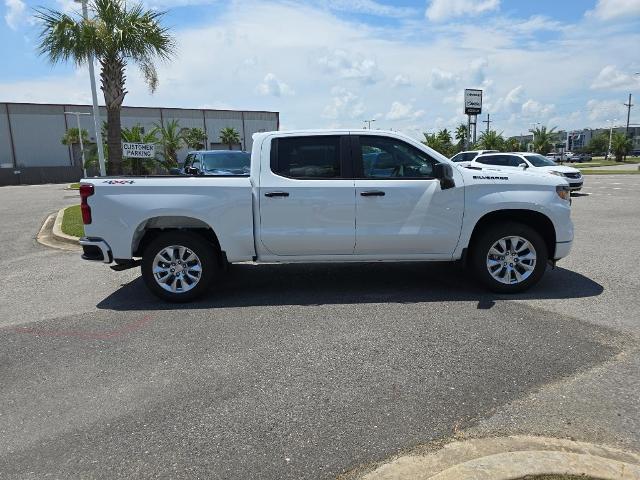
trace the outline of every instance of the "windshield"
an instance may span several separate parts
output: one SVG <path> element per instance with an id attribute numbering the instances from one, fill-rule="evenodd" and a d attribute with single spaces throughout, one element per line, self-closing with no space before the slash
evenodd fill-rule
<path id="1" fill-rule="evenodd" d="M 524 157 L 535 167 L 553 166 L 557 165 L 555 162 L 539 154 L 533 155 L 525 155 Z"/>
<path id="2" fill-rule="evenodd" d="M 203 170 L 207 172 L 223 171 L 227 173 L 243 175 L 248 175 L 250 167 L 250 154 L 245 152 L 221 152 L 219 153 L 211 153 L 203 155 L 202 166 Z"/>

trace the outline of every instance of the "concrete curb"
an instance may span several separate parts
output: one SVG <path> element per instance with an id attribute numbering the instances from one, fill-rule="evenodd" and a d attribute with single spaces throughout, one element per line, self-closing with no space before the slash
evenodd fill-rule
<path id="1" fill-rule="evenodd" d="M 55 221 L 53 225 L 52 233 L 54 237 L 58 240 L 65 243 L 78 244 L 79 237 L 72 236 L 67 234 L 63 233 L 61 228 L 63 220 L 64 215 L 64 211 L 70 207 L 66 207 L 59 210 L 56 217 Z"/>
<path id="2" fill-rule="evenodd" d="M 640 455 L 602 446 L 575 441 L 540 437 L 513 436 L 507 437 L 455 441 L 434 452 L 414 453 L 398 457 L 391 461 L 363 474 L 347 477 L 365 480 L 397 480 L 402 479 L 425 480 L 511 480 L 520 479 L 528 475 L 557 474 L 584 475 L 606 480 L 636 480 L 640 478 Z"/>
<path id="3" fill-rule="evenodd" d="M 62 250 L 79 252 L 81 248 L 74 236 L 74 241 L 62 241 L 59 237 L 55 236 L 53 230 L 57 217 L 60 213 L 60 212 L 49 215 L 45 220 L 41 228 L 36 237 L 37 242 L 45 246 Z"/>

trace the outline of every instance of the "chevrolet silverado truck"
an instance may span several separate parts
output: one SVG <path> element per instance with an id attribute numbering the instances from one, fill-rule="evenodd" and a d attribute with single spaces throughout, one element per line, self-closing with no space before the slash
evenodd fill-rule
<path id="1" fill-rule="evenodd" d="M 175 302 L 189 301 L 203 294 L 215 281 L 223 281 L 222 269 L 233 262 L 292 262 L 463 261 L 490 290 L 506 293 L 523 291 L 538 282 L 548 265 L 569 254 L 573 239 L 569 187 L 563 178 L 521 170 L 510 172 L 461 167 L 416 140 L 392 131 L 325 130 L 257 133 L 254 138 L 249 175 L 199 176 L 117 177 L 82 179 L 80 188 L 81 208 L 86 236 L 80 240 L 84 259 L 103 262 L 118 270 L 139 266 L 146 286 L 159 298 Z"/>

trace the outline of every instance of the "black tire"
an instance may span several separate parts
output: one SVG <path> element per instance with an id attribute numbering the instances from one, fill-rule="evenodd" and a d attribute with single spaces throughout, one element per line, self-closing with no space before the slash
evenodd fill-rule
<path id="1" fill-rule="evenodd" d="M 146 285 L 153 294 L 166 301 L 179 303 L 191 301 L 204 294 L 218 277 L 220 272 L 219 255 L 216 246 L 194 233 L 186 231 L 172 231 L 162 234 L 155 238 L 145 249 L 143 253 L 141 268 L 142 276 Z M 200 261 L 201 270 L 199 279 L 190 290 L 173 292 L 166 290 L 160 286 L 153 273 L 153 265 L 155 257 L 165 248 L 173 245 L 185 247 L 196 255 Z"/>
<path id="2" fill-rule="evenodd" d="M 537 283 L 545 272 L 548 259 L 548 250 L 545 242 L 541 235 L 532 228 L 526 225 L 514 222 L 510 222 L 503 224 L 494 224 L 487 227 L 475 238 L 470 250 L 470 265 L 476 276 L 489 290 L 499 293 L 516 293 L 524 291 Z M 536 253 L 536 260 L 533 271 L 526 279 L 518 283 L 501 283 L 492 276 L 487 266 L 487 257 L 491 248 L 498 240 L 510 236 L 518 236 L 530 242 Z"/>

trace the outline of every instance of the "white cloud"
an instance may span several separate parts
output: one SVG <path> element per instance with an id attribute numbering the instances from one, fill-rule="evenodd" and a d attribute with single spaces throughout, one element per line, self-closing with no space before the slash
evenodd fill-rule
<path id="1" fill-rule="evenodd" d="M 555 109 L 555 105 L 551 104 L 544 104 L 532 99 L 530 99 L 523 103 L 521 108 L 523 115 L 528 116 L 526 117 L 534 116 L 538 118 L 543 118 L 547 117 L 552 114 Z"/>
<path id="2" fill-rule="evenodd" d="M 431 0 L 426 12 L 426 17 L 432 21 L 441 21 L 455 17 L 475 15 L 498 9 L 500 5 L 500 0 Z"/>
<path id="3" fill-rule="evenodd" d="M 342 87 L 334 87 L 331 91 L 332 96 L 331 101 L 325 108 L 323 114 L 324 117 L 332 119 L 347 118 L 352 119 L 360 116 L 364 113 L 365 109 L 363 104 L 355 94 Z"/>
<path id="4" fill-rule="evenodd" d="M 317 62 L 322 67 L 324 71 L 332 75 L 336 75 L 341 78 L 361 80 L 365 83 L 372 83 L 378 80 L 379 74 L 378 67 L 375 60 L 361 56 L 360 54 L 351 53 L 341 49 L 336 49 L 330 53 L 320 57 Z"/>
<path id="5" fill-rule="evenodd" d="M 257 92 L 262 95 L 270 95 L 276 97 L 280 97 L 284 95 L 293 95 L 295 92 L 285 83 L 281 81 L 272 73 L 268 73 L 264 78 L 263 82 L 259 84 L 257 88 Z"/>
<path id="6" fill-rule="evenodd" d="M 25 19 L 26 17 L 26 7 L 25 3 L 21 0 L 5 0 L 6 13 L 4 18 L 7 24 L 11 29 L 16 30 Z"/>
<path id="7" fill-rule="evenodd" d="M 457 80 L 455 76 L 452 72 L 441 70 L 437 68 L 433 68 L 431 74 L 429 83 L 431 87 L 438 90 L 447 89 L 454 87 Z"/>
<path id="8" fill-rule="evenodd" d="M 587 102 L 588 119 L 595 121 L 604 122 L 610 120 L 617 120 L 618 124 L 622 122 L 622 119 L 626 119 L 626 109 L 621 102 L 614 100 L 598 100 L 592 99 Z"/>
<path id="9" fill-rule="evenodd" d="M 391 120 L 404 120 L 417 119 L 422 117 L 426 114 L 424 110 L 415 110 L 413 105 L 410 103 L 402 103 L 398 101 L 394 101 L 392 104 L 390 109 L 386 116 L 386 119 Z"/>
<path id="10" fill-rule="evenodd" d="M 394 78 L 392 82 L 392 87 L 407 87 L 412 85 L 410 78 L 402 74 L 397 74 Z"/>
<path id="11" fill-rule="evenodd" d="M 602 20 L 609 20 L 617 18 L 625 17 L 640 16 L 640 0 L 598 0 L 595 8 L 586 13 L 587 16 L 596 18 Z"/>
<path id="12" fill-rule="evenodd" d="M 416 10 L 410 8 L 393 6 L 384 4 L 371 0 L 328 0 L 326 3 L 329 8 L 336 10 L 356 13 L 360 13 L 384 17 L 399 18 L 409 17 L 416 14 Z"/>
<path id="13" fill-rule="evenodd" d="M 497 113 L 503 111 L 509 113 L 516 113 L 522 109 L 523 101 L 524 89 L 522 85 L 519 85 L 508 92 L 504 97 L 497 100 L 495 104 L 494 109 Z"/>
<path id="14" fill-rule="evenodd" d="M 630 74 L 623 72 L 613 65 L 606 65 L 599 73 L 591 85 L 591 89 L 628 89 L 640 87 L 640 76 Z"/>

